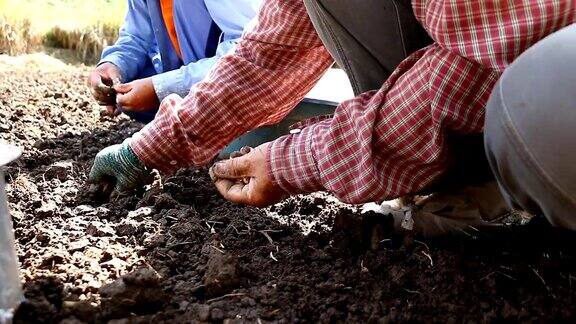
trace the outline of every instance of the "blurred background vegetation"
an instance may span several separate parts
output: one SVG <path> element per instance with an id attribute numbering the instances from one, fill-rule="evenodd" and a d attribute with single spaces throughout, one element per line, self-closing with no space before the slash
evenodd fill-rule
<path id="1" fill-rule="evenodd" d="M 79 63 L 92 64 L 97 62 L 103 48 L 115 41 L 126 11 L 127 1 L 123 0 L 0 0 L 0 54 L 16 55 L 40 51 L 44 51 L 69 61 Z"/>

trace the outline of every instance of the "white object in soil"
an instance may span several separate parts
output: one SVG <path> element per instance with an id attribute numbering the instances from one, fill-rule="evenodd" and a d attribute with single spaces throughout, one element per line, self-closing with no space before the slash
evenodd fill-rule
<path id="1" fill-rule="evenodd" d="M 18 306 L 23 299 L 19 274 L 19 269 L 18 260 L 16 255 L 15 242 L 11 220 L 8 209 L 7 198 L 5 190 L 5 177 L 1 167 L 6 164 L 18 158 L 21 153 L 20 149 L 11 145 L 0 144 L 0 324 L 6 323 L 10 323 L 13 309 Z"/>

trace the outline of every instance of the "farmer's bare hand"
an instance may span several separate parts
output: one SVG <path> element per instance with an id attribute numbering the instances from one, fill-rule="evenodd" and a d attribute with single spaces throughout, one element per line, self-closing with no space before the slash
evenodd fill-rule
<path id="1" fill-rule="evenodd" d="M 146 78 L 127 83 L 113 86 L 117 93 L 117 104 L 124 110 L 136 112 L 144 112 L 158 108 L 160 103 L 153 85 L 152 78 Z"/>
<path id="2" fill-rule="evenodd" d="M 223 196 L 226 199 L 233 202 L 260 207 L 268 206 L 277 202 L 284 198 L 285 194 L 272 180 L 269 176 L 266 169 L 266 151 L 269 143 L 265 143 L 254 149 L 247 148 L 243 148 L 240 153 L 233 154 L 231 159 L 218 162 L 209 170 L 210 174 L 218 190 Z"/>
<path id="3" fill-rule="evenodd" d="M 99 105 L 106 106 L 107 112 L 110 115 L 117 115 L 120 113 L 116 108 L 116 91 L 112 88 L 116 84 L 120 84 L 121 80 L 121 73 L 118 67 L 111 63 L 107 62 L 96 67 L 89 76 L 88 80 L 88 84 L 92 91 L 92 94 L 97 101 Z"/>

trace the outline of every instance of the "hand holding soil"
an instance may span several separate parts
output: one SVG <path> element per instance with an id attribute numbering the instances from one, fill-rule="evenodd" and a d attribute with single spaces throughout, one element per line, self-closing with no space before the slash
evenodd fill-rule
<path id="1" fill-rule="evenodd" d="M 272 181 L 266 170 L 266 153 L 269 143 L 265 143 L 254 149 L 248 148 L 243 148 L 240 152 L 236 152 L 231 155 L 231 159 L 218 162 L 208 171 L 218 190 L 224 198 L 232 202 L 259 207 L 263 207 L 271 205 L 279 201 L 287 195 Z"/>
<path id="2" fill-rule="evenodd" d="M 99 105 L 106 106 L 107 113 L 111 116 L 118 116 L 120 113 L 116 106 L 116 91 L 113 86 L 121 83 L 121 74 L 119 69 L 114 64 L 106 62 L 100 65 L 91 73 L 88 79 L 88 84 L 92 90 L 93 97 L 97 100 Z"/>

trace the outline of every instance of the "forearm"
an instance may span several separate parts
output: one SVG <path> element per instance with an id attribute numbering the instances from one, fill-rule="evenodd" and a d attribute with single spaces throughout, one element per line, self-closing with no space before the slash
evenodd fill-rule
<path id="1" fill-rule="evenodd" d="M 262 125 L 275 123 L 282 119 L 303 97 L 332 62 L 328 54 L 321 48 L 316 48 L 309 55 L 316 57 L 311 65 L 300 66 L 297 71 L 270 71 L 265 68 L 258 68 L 236 57 L 224 57 L 222 66 L 217 66 L 208 79 L 194 86 L 188 97 L 181 99 L 176 96 L 169 96 L 164 100 L 154 121 L 134 136 L 134 151 L 149 166 L 167 172 L 189 165 L 206 165 L 222 149 L 235 138 L 250 130 Z M 271 73 L 287 83 L 266 82 L 262 80 Z M 238 85 L 251 90 L 241 94 L 236 91 Z M 247 63 L 252 74 L 240 71 Z M 219 71 L 233 65 L 239 69 Z M 296 81 L 296 75 L 301 77 Z"/>
<path id="2" fill-rule="evenodd" d="M 237 40 L 231 40 L 220 43 L 215 56 L 192 62 L 176 70 L 170 71 L 153 76 L 152 79 L 157 97 L 162 100 L 171 94 L 176 94 L 184 98 L 190 91 L 193 85 L 203 80 L 221 57 L 226 54 L 230 53 L 234 50 Z"/>
<path id="3" fill-rule="evenodd" d="M 104 49 L 101 60 L 98 65 L 108 62 L 113 64 L 118 67 L 122 75 L 122 81 L 125 82 L 131 81 L 135 79 L 143 69 L 149 59 L 143 47 L 146 44 L 141 44 L 131 36 L 122 35 L 115 44 Z"/>
<path id="4" fill-rule="evenodd" d="M 352 100 L 342 103 L 337 109 L 333 118 L 308 127 L 298 134 L 290 135 L 273 142 L 268 153 L 269 172 L 275 182 L 287 192 L 293 194 L 324 190 L 329 191 L 345 202 L 356 203 L 394 198 L 419 191 L 438 179 L 448 166 L 449 150 L 447 135 L 451 132 L 470 133 L 482 131 L 485 103 L 490 93 L 491 85 L 498 78 L 496 74 L 464 59 L 456 57 L 434 45 L 416 53 L 401 64 L 379 91 L 366 93 Z M 456 68 L 454 73 L 446 75 L 438 71 L 449 71 L 449 68 Z M 455 87 L 456 83 L 466 84 L 463 88 Z"/>
<path id="5" fill-rule="evenodd" d="M 155 120 L 135 136 L 132 146 L 135 152 L 148 166 L 168 172 L 184 166 L 206 164 L 228 143 L 245 132 L 261 125 L 274 123 L 282 119 L 304 96 L 333 62 L 317 37 L 300 0 L 269 0 L 260 14 L 263 24 L 246 34 L 234 53 L 223 57 L 202 83 L 196 84 L 186 98 L 169 97 L 165 99 Z M 285 12 L 277 13 L 278 7 Z"/>
<path id="6" fill-rule="evenodd" d="M 134 79 L 146 64 L 149 59 L 148 55 L 148 51 L 153 42 L 154 36 L 149 16 L 145 2 L 141 0 L 130 0 L 128 3 L 128 10 L 117 40 L 114 45 L 106 47 L 103 51 L 99 65 L 105 62 L 111 63 L 117 66 L 121 71 L 123 82 L 130 81 Z"/>

